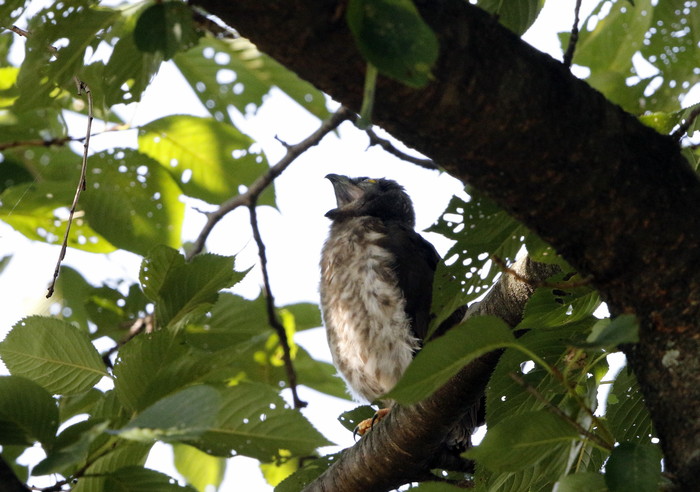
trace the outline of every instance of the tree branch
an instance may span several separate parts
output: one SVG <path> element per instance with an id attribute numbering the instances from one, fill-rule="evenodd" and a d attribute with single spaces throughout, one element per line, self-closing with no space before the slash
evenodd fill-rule
<path id="1" fill-rule="evenodd" d="M 249 206 L 251 228 L 252 228 L 254 238 L 258 248 L 263 280 L 268 322 L 277 334 L 283 351 L 283 360 L 289 385 L 292 393 L 294 408 L 299 409 L 307 406 L 307 402 L 301 400 L 298 395 L 297 388 L 297 379 L 295 370 L 292 361 L 290 347 L 285 328 L 277 318 L 275 304 L 269 280 L 267 265 L 266 249 L 259 230 L 256 211 L 256 202 L 254 197 Z"/>
<path id="2" fill-rule="evenodd" d="M 369 146 L 378 145 L 387 152 L 407 162 L 409 162 L 421 167 L 432 170 L 438 170 L 439 168 L 437 164 L 430 159 L 420 158 L 407 154 L 398 149 L 388 140 L 382 138 L 377 135 L 371 127 L 364 131 L 369 137 L 370 141 Z"/>
<path id="3" fill-rule="evenodd" d="M 579 31 L 579 24 L 580 20 L 579 18 L 582 0 L 576 0 L 575 9 L 574 11 L 575 15 L 574 23 L 571 30 L 569 41 L 566 52 L 563 58 L 563 65 L 570 69 L 573 58 L 576 46 L 578 41 Z"/>
<path id="4" fill-rule="evenodd" d="M 700 383 L 700 241 L 700 182 L 681 154 L 677 142 L 648 128 L 572 75 L 564 65 L 532 48 L 479 8 L 461 0 L 415 0 L 417 9 L 439 38 L 440 52 L 429 86 L 414 90 L 380 76 L 372 121 L 394 136 L 439 163 L 446 171 L 490 197 L 553 246 L 583 277 L 590 277 L 613 314 L 634 313 L 640 321 L 640 343 L 623 348 L 638 379 L 663 447 L 667 469 L 676 476 L 678 490 L 691 490 L 700 479 Z M 360 108 L 365 64 L 343 19 L 337 17 L 337 0 L 236 0 L 198 0 L 199 4 L 255 42 L 258 47 L 348 107 Z"/>
<path id="5" fill-rule="evenodd" d="M 342 106 L 338 111 L 325 121 L 321 125 L 317 130 L 308 137 L 295 145 L 285 145 L 287 150 L 286 155 L 263 175 L 256 179 L 245 192 L 235 196 L 220 205 L 215 212 L 206 213 L 208 220 L 186 256 L 188 260 L 203 251 L 207 239 L 214 227 L 225 215 L 241 206 L 248 206 L 255 201 L 260 194 L 298 157 L 310 148 L 318 144 L 326 135 L 334 130 L 344 121 L 356 117 L 353 113 Z"/>
<path id="6" fill-rule="evenodd" d="M 455 464 L 454 457 L 442 455 L 440 451 L 444 437 L 469 409 L 478 403 L 482 396 L 490 376 L 500 357 L 500 350 L 485 355 L 467 365 L 446 384 L 429 397 L 415 405 L 394 407 L 383 420 L 351 448 L 345 451 L 335 463 L 305 490 L 309 492 L 331 491 L 335 492 L 374 491 L 390 490 L 410 481 L 423 481 L 432 477 L 430 470 L 434 468 L 450 468 Z M 525 304 L 534 291 L 533 287 L 559 270 L 557 266 L 532 262 L 526 257 L 514 263 L 512 270 L 518 274 L 518 278 L 508 274 L 503 275 L 481 302 L 471 305 L 465 318 L 483 315 L 497 315 L 510 325 L 515 326 L 521 318 Z"/>

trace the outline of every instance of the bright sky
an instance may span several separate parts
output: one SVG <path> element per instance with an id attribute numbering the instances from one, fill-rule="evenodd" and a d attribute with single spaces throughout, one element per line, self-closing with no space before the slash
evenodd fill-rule
<path id="1" fill-rule="evenodd" d="M 346 122 L 340 129 L 340 138 L 330 135 L 318 146 L 305 153 L 276 182 L 278 212 L 266 206 L 258 212 L 262 236 L 266 245 L 272 289 L 279 305 L 302 301 L 318 302 L 318 285 L 320 249 L 327 233 L 328 220 L 322 215 L 334 206 L 332 187 L 323 177 L 330 172 L 355 176 L 386 177 L 399 180 L 413 198 L 417 215 L 417 230 L 423 230 L 435 222 L 453 194 L 462 190 L 462 184 L 451 177 L 422 169 L 401 161 L 376 148 L 367 149 L 367 137 Z M 59 248 L 27 240 L 0 222 L 0 258 L 11 253 L 13 258 L 2 276 L 0 299 L 6 299 L 0 315 L 0 340 L 15 322 L 33 312 L 46 310 L 51 304 L 44 298 L 55 264 Z M 275 93 L 254 117 L 246 120 L 239 118 L 240 128 L 258 141 L 273 165 L 286 151 L 275 136 L 288 143 L 295 143 L 307 137 L 320 123 L 283 94 Z M 165 64 L 138 106 L 119 109 L 119 113 L 137 126 L 174 112 L 207 116 L 198 100 L 173 66 Z M 242 207 L 217 224 L 207 243 L 208 251 L 228 255 L 237 254 L 237 267 L 244 268 L 257 263 L 257 252 L 249 229 L 247 211 Z M 64 263 L 77 269 L 91 282 L 97 284 L 109 279 L 128 278 L 137 281 L 140 258 L 120 251 L 106 257 L 69 249 Z M 323 434 L 343 447 L 352 445 L 352 437 L 335 419 L 340 413 L 355 407 L 355 403 L 325 396 L 301 387 L 299 396 L 310 403 L 304 413 Z M 574 0 L 549 1 L 537 22 L 524 38 L 539 49 L 562 59 L 556 32 L 569 30 L 573 22 Z M 253 460 L 238 457 L 231 460 L 222 490 L 269 490 Z M 94 137 L 91 141 L 91 151 L 136 145 L 136 131 Z M 330 361 L 323 328 L 299 334 L 297 341 L 311 351 L 312 355 Z M 152 453 L 148 465 L 174 475 L 168 446 L 158 445 Z M 257 296 L 261 282 L 259 270 L 255 268 L 234 291 L 249 297 Z M 185 222 L 185 240 L 194 240 L 205 221 L 202 215 L 190 209 Z M 71 124 L 70 135 L 83 135 L 84 119 L 76 118 Z M 449 246 L 440 236 L 425 234 L 443 254 Z M 586 17 L 595 0 L 585 0 L 581 18 Z M 38 458 L 35 453 L 26 459 L 35 462 Z M 93 131 L 100 131 L 100 124 L 94 124 Z"/>

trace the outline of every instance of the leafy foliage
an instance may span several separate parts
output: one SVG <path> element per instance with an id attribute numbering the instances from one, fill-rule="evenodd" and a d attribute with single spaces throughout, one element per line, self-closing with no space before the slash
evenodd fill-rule
<path id="1" fill-rule="evenodd" d="M 138 127 L 134 148 L 117 147 L 90 155 L 86 182 L 68 240 L 68 247 L 102 255 L 116 251 L 132 253 L 142 260 L 138 282 L 114 278 L 96 286 L 75 269 L 62 267 L 55 295 L 44 314 L 29 316 L 16 323 L 0 345 L 0 356 L 11 375 L 0 377 L 0 455 L 25 482 L 30 470 L 16 461 L 26 449 L 39 443 L 47 456 L 31 470 L 33 476 L 54 475 L 78 492 L 200 490 L 219 487 L 230 456 L 242 455 L 257 459 L 268 482 L 282 492 L 299 491 L 337 460 L 337 454 L 320 456 L 319 448 L 333 444 L 279 395 L 289 384 L 278 332 L 269 326 L 265 298 L 248 299 L 229 292 L 247 273 L 235 270 L 235 258 L 203 253 L 188 261 L 181 253 L 186 204 L 196 200 L 217 206 L 245 190 L 269 169 L 269 162 L 254 139 L 239 128 L 241 120 L 261 109 L 271 91 L 282 91 L 319 119 L 329 115 L 325 95 L 243 39 L 211 34 L 187 2 L 136 0 L 123 5 L 101 5 L 94 1 L 46 2 L 38 10 L 27 0 L 10 0 L 0 4 L 0 27 L 23 23 L 29 33 L 23 48 L 14 32 L 0 33 L 0 219 L 28 239 L 57 246 L 63 237 L 81 166 L 81 140 L 67 123 L 87 116 L 87 103 L 75 91 L 76 78 L 88 85 L 94 100 L 94 115 L 111 134 L 131 129 L 121 115 L 121 105 L 139 102 L 165 59 L 183 75 L 209 117 L 169 114 Z M 561 265 L 562 273 L 541 285 L 528 302 L 521 324 L 512 329 L 496 318 L 474 318 L 425 346 L 389 397 L 401 403 L 416 402 L 432 393 L 467 363 L 489 350 L 504 350 L 486 392 L 488 432 L 482 444 L 468 452 L 476 461 L 475 490 L 538 491 L 656 490 L 660 481 L 660 450 L 634 374 L 625 369 L 615 378 L 603 415 L 596 398 L 608 368 L 606 358 L 619 344 L 637 341 L 637 322 L 628 316 L 600 320 L 594 315 L 602 300 L 548 245 L 486 198 L 473 192 L 454 197 L 431 231 L 454 241 L 434 281 L 434 328 L 459 306 L 479 299 L 525 248 L 533 260 Z M 657 131 L 668 134 L 687 122 L 690 133 L 699 129 L 695 106 L 683 107 L 683 99 L 700 80 L 697 59 L 700 11 L 684 0 L 601 0 L 583 23 L 573 63 L 588 69 L 587 82 Z M 440 49 L 437 36 L 423 20 L 411 0 L 349 0 L 345 17 L 361 55 L 382 74 L 419 89 L 430 82 Z M 290 357 L 300 384 L 348 400 L 346 389 L 332 365 L 314 358 L 294 341 L 294 333 L 321 325 L 317 305 L 304 302 L 274 309 L 290 342 Z M 530 28 L 545 2 L 541 0 L 477 0 L 478 5 L 518 35 Z M 172 478 L 143 466 L 155 441 L 173 445 L 176 468 L 189 485 L 179 486 Z M 340 415 L 341 424 L 351 430 L 375 410 L 365 405 Z M 694 170 L 698 167 L 698 148 L 690 145 L 683 150 Z M 272 185 L 259 198 L 257 204 L 276 206 Z M 423 483 L 416 490 L 452 490 L 444 484 Z M 0 258 L 0 273 L 10 259 Z"/>

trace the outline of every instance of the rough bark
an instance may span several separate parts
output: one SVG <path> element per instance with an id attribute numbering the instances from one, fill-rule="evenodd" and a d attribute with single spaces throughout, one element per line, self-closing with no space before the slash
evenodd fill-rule
<path id="1" fill-rule="evenodd" d="M 665 454 L 665 464 L 680 490 L 692 490 L 700 478 L 700 389 L 700 215 L 700 181 L 682 157 L 675 142 L 651 130 L 573 76 L 561 64 L 527 45 L 482 11 L 462 0 L 417 0 L 416 5 L 440 39 L 441 53 L 431 85 L 417 91 L 380 78 L 373 120 L 402 141 L 434 159 L 451 174 L 487 194 L 549 242 L 582 273 L 590 276 L 614 314 L 633 313 L 640 320 L 640 343 L 625 350 L 639 380 Z M 342 15 L 343 2 L 332 0 L 235 0 L 198 0 L 199 4 L 247 36 L 263 50 L 347 106 L 359 109 L 365 64 L 355 49 Z"/>

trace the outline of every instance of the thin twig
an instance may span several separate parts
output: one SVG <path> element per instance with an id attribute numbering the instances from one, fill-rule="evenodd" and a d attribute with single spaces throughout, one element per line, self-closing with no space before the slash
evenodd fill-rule
<path id="1" fill-rule="evenodd" d="M 8 142 L 0 143 L 0 151 L 4 151 L 10 149 L 20 147 L 43 147 L 60 146 L 72 142 L 84 142 L 88 136 L 74 137 L 67 136 L 65 137 L 58 137 L 46 140 L 44 139 L 37 139 L 19 140 Z M 92 133 L 90 137 L 98 136 L 110 132 L 132 129 L 129 125 L 123 124 L 125 125 L 115 125 L 104 130 Z"/>
<path id="2" fill-rule="evenodd" d="M 539 401 L 545 404 L 546 407 L 554 413 L 572 426 L 581 434 L 604 449 L 611 450 L 614 445 L 604 440 L 596 434 L 585 428 L 575 420 L 547 399 L 535 388 L 515 373 L 509 373 L 509 376 L 519 385 L 524 388 L 527 392 L 531 394 Z M 591 414 L 590 410 L 588 413 Z"/>
<path id="3" fill-rule="evenodd" d="M 405 153 L 396 148 L 390 141 L 379 137 L 371 128 L 364 130 L 369 137 L 370 141 L 369 146 L 378 145 L 387 152 L 403 160 L 417 165 L 424 168 L 432 170 L 438 170 L 439 168 L 433 160 L 415 157 Z"/>
<path id="4" fill-rule="evenodd" d="M 683 138 L 688 131 L 690 127 L 700 115 L 700 105 L 692 110 L 688 117 L 684 119 L 682 123 L 677 130 L 673 132 L 671 136 L 674 140 L 679 141 Z"/>
<path id="5" fill-rule="evenodd" d="M 316 145 L 329 133 L 334 130 L 344 121 L 354 117 L 354 113 L 342 107 L 328 119 L 324 121 L 318 129 L 308 137 L 297 144 L 288 146 L 286 154 L 278 163 L 273 166 L 263 175 L 253 182 L 245 192 L 235 196 L 220 205 L 217 210 L 207 213 L 207 221 L 199 235 L 186 255 L 188 260 L 203 250 L 208 236 L 216 224 L 227 214 L 240 206 L 246 206 L 253 202 L 275 178 L 279 176 L 294 160 L 310 148 Z"/>
<path id="6" fill-rule="evenodd" d="M 88 115 L 86 135 L 84 143 L 84 149 L 80 177 L 74 198 L 71 207 L 64 237 L 59 256 L 54 272 L 52 281 L 48 288 L 46 299 L 52 296 L 59 273 L 62 262 L 65 257 L 70 230 L 80 196 L 81 192 L 86 189 L 86 180 L 88 153 L 93 117 L 93 101 L 90 88 L 82 81 L 74 77 L 78 90 L 79 95 L 85 94 L 88 101 Z"/>
<path id="7" fill-rule="evenodd" d="M 571 34 L 566 52 L 563 59 L 563 63 L 568 69 L 571 66 L 576 46 L 579 36 L 579 20 L 580 11 L 582 0 L 577 0 L 575 7 L 575 16 L 574 23 L 572 27 Z"/>
<path id="8" fill-rule="evenodd" d="M 250 219 L 251 226 L 254 238 L 257 244 L 262 272 L 268 321 L 270 325 L 276 332 L 283 350 L 283 360 L 289 385 L 292 393 L 294 408 L 297 409 L 307 406 L 307 402 L 301 400 L 298 395 L 297 390 L 297 380 L 291 357 L 291 352 L 288 338 L 284 327 L 277 318 L 275 304 L 268 276 L 266 251 L 264 243 L 261 237 L 258 225 L 256 210 L 256 197 L 253 197 L 249 205 Z"/>

